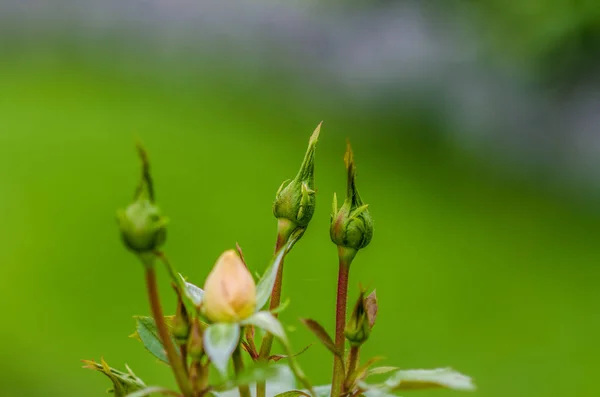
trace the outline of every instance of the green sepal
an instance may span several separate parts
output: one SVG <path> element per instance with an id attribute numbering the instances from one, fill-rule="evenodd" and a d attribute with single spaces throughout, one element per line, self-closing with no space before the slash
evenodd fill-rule
<path id="1" fill-rule="evenodd" d="M 342 354 L 337 348 L 333 340 L 329 335 L 322 325 L 321 325 L 316 321 L 312 319 L 301 319 L 301 321 L 318 339 L 328 350 L 341 359 L 343 359 Z"/>
<path id="2" fill-rule="evenodd" d="M 252 325 L 258 328 L 260 328 L 271 334 L 280 341 L 288 355 L 288 363 L 290 368 L 298 380 L 314 395 L 311 384 L 306 376 L 295 360 L 289 341 L 281 324 L 277 318 L 273 316 L 270 312 L 263 311 L 256 313 L 242 322 L 242 325 Z"/>
<path id="3" fill-rule="evenodd" d="M 136 376 L 130 368 L 126 364 L 127 373 L 125 373 L 109 367 L 105 360 L 101 358 L 101 363 L 97 363 L 92 360 L 83 360 L 84 368 L 91 369 L 102 373 L 108 377 L 113 384 L 113 388 L 108 391 L 114 393 L 114 397 L 124 397 L 133 392 L 146 388 L 145 383 L 140 378 Z"/>
<path id="4" fill-rule="evenodd" d="M 203 343 L 205 352 L 219 372 L 223 375 L 227 375 L 227 369 L 228 363 L 239 342 L 240 336 L 240 326 L 236 323 L 216 323 L 209 326 L 203 333 Z"/>

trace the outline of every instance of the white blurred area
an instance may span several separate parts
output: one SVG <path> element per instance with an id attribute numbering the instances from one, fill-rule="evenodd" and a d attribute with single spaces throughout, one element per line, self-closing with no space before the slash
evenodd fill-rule
<path id="1" fill-rule="evenodd" d="M 115 53 L 149 56 L 157 65 L 177 65 L 182 74 L 193 67 L 199 58 L 226 61 L 247 72 L 246 78 L 251 79 L 254 72 L 276 69 L 300 81 L 303 94 L 318 97 L 323 92 L 344 97 L 371 111 L 393 111 L 400 108 L 426 109 L 438 122 L 447 124 L 448 137 L 474 153 L 494 153 L 504 162 L 519 170 L 542 169 L 554 178 L 586 187 L 600 187 L 600 89 L 598 78 L 590 75 L 565 90 L 552 91 L 531 82 L 527 73 L 490 50 L 474 22 L 474 18 L 451 8 L 432 8 L 420 1 L 359 2 L 352 6 L 344 2 L 218 0 L 69 0 L 3 0 L 0 4 L 0 42 L 36 47 L 52 40 L 53 34 L 67 34 L 75 38 L 83 51 L 94 51 L 94 43 L 116 43 Z"/>

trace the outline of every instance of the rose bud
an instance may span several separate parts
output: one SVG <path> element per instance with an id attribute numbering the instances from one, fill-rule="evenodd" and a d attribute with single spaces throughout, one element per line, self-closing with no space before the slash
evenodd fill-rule
<path id="1" fill-rule="evenodd" d="M 221 255 L 206 280 L 204 288 L 204 299 L 202 307 L 205 315 L 213 322 L 236 322 L 245 319 L 254 313 L 256 305 L 256 286 L 251 274 L 246 267 L 240 258 L 234 250 L 228 250 Z"/>
<path id="2" fill-rule="evenodd" d="M 297 227 L 306 228 L 311 220 L 315 210 L 314 163 L 316 145 L 320 134 L 321 122 L 310 137 L 309 144 L 299 171 L 294 179 L 284 181 L 276 193 L 276 198 L 273 207 L 273 212 L 275 216 L 279 221 L 279 233 L 285 235 L 290 235 Z"/>

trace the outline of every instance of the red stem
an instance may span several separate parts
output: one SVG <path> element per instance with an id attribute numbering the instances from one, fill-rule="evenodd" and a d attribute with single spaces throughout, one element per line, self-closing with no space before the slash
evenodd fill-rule
<path id="1" fill-rule="evenodd" d="M 274 310 L 275 308 L 279 307 L 281 300 L 282 285 L 284 262 L 284 258 L 282 258 L 279 267 L 272 292 L 270 302 L 270 310 Z M 275 252 L 276 253 L 284 246 L 286 242 L 284 237 L 278 234 L 276 243 Z M 272 314 L 276 317 L 279 315 L 276 313 Z"/>
<path id="2" fill-rule="evenodd" d="M 349 270 L 350 266 L 340 257 L 338 277 L 337 299 L 336 306 L 336 320 L 335 345 L 338 351 L 342 352 L 342 358 L 334 356 L 334 364 L 332 384 L 332 391 L 331 396 L 336 397 L 340 395 L 342 391 L 343 382 L 345 377 L 343 359 L 345 356 L 345 341 L 344 330 L 346 323 L 347 300 L 348 286 Z"/>
<path id="3" fill-rule="evenodd" d="M 186 375 L 186 370 L 176 351 L 164 319 L 159 297 L 155 272 L 154 267 L 146 267 L 146 280 L 149 300 L 152 312 L 161 341 L 164 347 L 178 385 L 184 396 L 188 397 L 192 396 L 192 390 Z"/>

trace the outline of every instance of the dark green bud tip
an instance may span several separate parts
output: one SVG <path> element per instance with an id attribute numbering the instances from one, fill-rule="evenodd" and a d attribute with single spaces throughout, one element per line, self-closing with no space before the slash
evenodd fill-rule
<path id="1" fill-rule="evenodd" d="M 177 288 L 175 288 L 178 296 L 177 308 L 176 313 L 173 319 L 171 330 L 173 336 L 179 345 L 183 345 L 187 343 L 188 338 L 190 334 L 190 319 L 186 308 L 183 303 L 181 295 Z"/>
<path id="2" fill-rule="evenodd" d="M 314 162 L 316 146 L 320 132 L 322 121 L 317 127 L 310 138 L 307 150 L 299 172 L 293 180 L 287 180 L 283 182 L 276 194 L 276 198 L 273 207 L 273 212 L 276 218 L 288 220 L 298 227 L 306 227 L 314 214 L 315 206 L 314 171 Z"/>
<path id="3" fill-rule="evenodd" d="M 331 220 L 330 235 L 333 242 L 340 247 L 355 251 L 364 248 L 370 243 L 373 233 L 373 221 L 368 210 L 368 205 L 363 203 L 355 183 L 356 179 L 356 168 L 350 143 L 348 141 L 345 157 L 345 162 L 347 170 L 347 189 L 346 198 L 341 208 L 338 211 L 337 204 L 337 197 L 334 193 L 333 210 Z"/>
<path id="4" fill-rule="evenodd" d="M 367 298 L 362 290 L 344 331 L 346 338 L 352 346 L 360 346 L 367 341 L 374 325 L 377 312 L 377 304 L 375 292 L 374 290 Z"/>
<path id="5" fill-rule="evenodd" d="M 137 253 L 146 253 L 159 248 L 166 241 L 166 227 L 168 220 L 166 217 L 162 216 L 159 208 L 154 201 L 154 194 L 153 185 L 149 170 L 149 165 L 146 153 L 140 145 L 138 145 L 138 152 L 142 161 L 142 177 L 139 185 L 136 190 L 134 201 L 124 210 L 118 211 L 117 218 L 122 238 L 127 248 Z"/>

